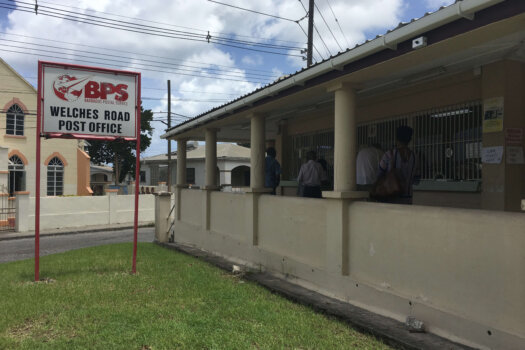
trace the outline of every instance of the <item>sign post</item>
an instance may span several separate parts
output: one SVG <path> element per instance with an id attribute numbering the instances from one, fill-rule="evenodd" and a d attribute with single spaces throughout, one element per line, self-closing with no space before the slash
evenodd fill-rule
<path id="1" fill-rule="evenodd" d="M 38 82 L 36 160 L 35 232 L 35 281 L 39 280 L 40 194 L 41 137 L 52 138 L 81 139 L 109 141 L 136 141 L 135 202 L 134 225 L 134 237 L 132 273 L 136 273 L 136 266 L 138 219 L 140 159 L 140 91 L 141 73 L 59 63 L 38 61 Z"/>

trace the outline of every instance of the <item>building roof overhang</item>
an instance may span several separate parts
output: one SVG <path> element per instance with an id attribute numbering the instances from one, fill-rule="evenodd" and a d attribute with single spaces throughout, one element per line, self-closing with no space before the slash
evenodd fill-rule
<path id="1" fill-rule="evenodd" d="M 249 141 L 249 117 L 256 113 L 265 114 L 267 122 L 267 138 L 274 138 L 280 121 L 333 102 L 333 94 L 329 89 L 338 84 L 351 84 L 361 96 L 377 94 L 467 70 L 480 67 L 485 64 L 503 59 L 516 59 L 525 60 L 525 1 L 515 0 L 465 0 L 423 17 L 364 44 L 253 92 L 247 95 L 176 126 L 167 131 L 161 138 L 203 140 L 204 128 L 218 128 L 218 141 Z M 412 39 L 424 35 L 429 43 L 425 48 L 412 49 Z"/>

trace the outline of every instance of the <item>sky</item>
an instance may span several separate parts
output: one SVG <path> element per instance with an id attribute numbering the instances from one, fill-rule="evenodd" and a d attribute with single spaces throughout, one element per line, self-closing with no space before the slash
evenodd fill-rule
<path id="1" fill-rule="evenodd" d="M 0 0 L 0 56 L 36 87 L 37 61 L 42 60 L 121 69 L 141 72 L 143 105 L 154 112 L 154 133 L 152 143 L 142 156 L 149 156 L 166 152 L 166 141 L 159 139 L 166 129 L 167 109 L 167 80 L 171 80 L 172 113 L 178 113 L 171 118 L 174 125 L 236 98 L 274 81 L 281 76 L 295 72 L 306 66 L 301 49 L 306 48 L 306 41 L 308 0 L 264 0 L 260 1 L 234 0 L 169 0 L 39 0 L 37 15 L 34 10 L 35 1 Z M 318 62 L 394 28 L 401 22 L 406 22 L 454 2 L 454 0 L 315 0 L 314 62 Z"/>

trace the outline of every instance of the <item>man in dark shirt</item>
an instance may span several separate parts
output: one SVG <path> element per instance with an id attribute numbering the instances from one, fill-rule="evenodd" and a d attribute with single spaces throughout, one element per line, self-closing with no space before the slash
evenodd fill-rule
<path id="1" fill-rule="evenodd" d="M 271 194 L 276 195 L 276 188 L 279 184 L 280 180 L 281 168 L 279 162 L 275 159 L 276 155 L 276 151 L 274 147 L 269 147 L 266 151 L 267 156 L 265 160 L 265 187 L 272 188 Z"/>

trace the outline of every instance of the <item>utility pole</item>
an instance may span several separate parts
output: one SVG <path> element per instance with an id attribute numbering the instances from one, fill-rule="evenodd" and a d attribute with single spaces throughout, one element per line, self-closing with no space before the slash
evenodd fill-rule
<path id="1" fill-rule="evenodd" d="M 168 144 L 167 148 L 168 156 L 167 179 L 167 184 L 168 192 L 171 192 L 171 141 L 169 138 L 167 140 Z M 167 125 L 168 131 L 171 127 L 171 84 L 170 80 L 167 80 L 168 100 L 167 123 Z"/>
<path id="2" fill-rule="evenodd" d="M 312 64 L 312 60 L 313 38 L 314 16 L 314 0 L 309 0 L 308 22 L 308 33 L 307 54 L 307 67 L 310 67 Z"/>

